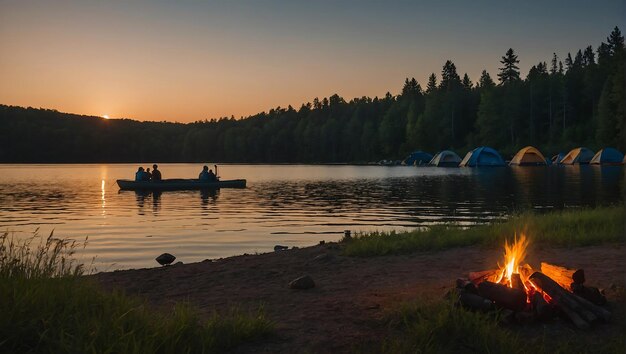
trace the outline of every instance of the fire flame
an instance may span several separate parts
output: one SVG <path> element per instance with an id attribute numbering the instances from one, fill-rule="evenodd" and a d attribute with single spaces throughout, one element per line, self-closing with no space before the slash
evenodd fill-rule
<path id="1" fill-rule="evenodd" d="M 520 273 L 519 269 L 526 256 L 526 249 L 529 243 L 525 235 L 522 233 L 518 239 L 516 235 L 514 241 L 511 245 L 505 240 L 504 266 L 500 266 L 500 273 L 497 279 L 496 283 L 504 283 L 510 287 L 513 287 L 511 280 L 513 274 Z M 524 282 L 526 279 L 522 279 Z"/>

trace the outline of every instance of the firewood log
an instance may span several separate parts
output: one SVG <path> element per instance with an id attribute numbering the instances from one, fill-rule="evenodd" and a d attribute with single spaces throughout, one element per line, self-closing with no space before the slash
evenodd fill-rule
<path id="1" fill-rule="evenodd" d="M 456 285 L 458 289 L 462 289 L 470 293 L 478 294 L 478 290 L 475 284 L 465 279 L 460 278 L 456 280 Z"/>
<path id="2" fill-rule="evenodd" d="M 479 294 L 484 297 L 493 301 L 497 306 L 515 311 L 519 311 L 523 310 L 526 304 L 526 292 L 522 289 L 516 289 L 507 287 L 506 285 L 494 283 L 489 281 L 483 281 L 478 286 Z"/>
<path id="3" fill-rule="evenodd" d="M 605 296 L 601 293 L 599 289 L 595 287 L 588 287 L 581 284 L 573 283 L 572 288 L 573 293 L 597 305 L 605 305 L 607 301 Z"/>
<path id="4" fill-rule="evenodd" d="M 458 300 L 459 304 L 468 309 L 480 311 L 487 312 L 493 309 L 493 303 L 489 300 L 483 297 L 476 294 L 471 293 L 464 291 L 460 291 Z"/>
<path id="5" fill-rule="evenodd" d="M 511 287 L 516 289 L 520 289 L 524 290 L 524 286 L 521 279 L 520 274 L 516 273 L 513 273 L 511 276 L 510 283 L 511 281 Z"/>
<path id="6" fill-rule="evenodd" d="M 546 320 L 551 319 L 554 315 L 554 306 L 546 302 L 542 294 L 538 292 L 535 292 L 532 297 L 532 301 L 533 309 L 538 320 Z"/>
<path id="7" fill-rule="evenodd" d="M 489 281 L 493 281 L 492 277 L 496 277 L 494 276 L 500 271 L 496 269 L 492 269 L 494 270 L 488 270 L 476 272 L 470 272 L 468 277 L 470 281 L 474 283 L 474 284 L 478 284 L 486 280 Z"/>
<path id="8" fill-rule="evenodd" d="M 549 295 L 553 303 L 563 309 L 573 321 L 567 310 L 571 310 L 588 322 L 593 322 L 599 318 L 609 322 L 611 316 L 610 312 L 564 289 L 556 282 L 544 274 L 539 272 L 535 272 L 530 276 L 530 281 L 542 291 Z"/>
<path id="9" fill-rule="evenodd" d="M 562 287 L 569 291 L 572 291 L 572 283 L 580 284 L 582 285 L 585 281 L 584 269 L 572 269 L 551 264 L 543 262 L 541 264 L 541 272 L 549 277 L 559 284 Z"/>

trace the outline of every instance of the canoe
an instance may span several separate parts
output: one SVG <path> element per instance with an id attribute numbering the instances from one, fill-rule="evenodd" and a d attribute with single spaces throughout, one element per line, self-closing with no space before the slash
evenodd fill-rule
<path id="1" fill-rule="evenodd" d="M 205 181 L 201 181 L 197 179 L 165 179 L 161 181 L 138 181 L 121 179 L 116 181 L 121 190 L 185 190 L 208 189 L 231 188 L 246 188 L 246 179 L 226 180 L 215 181 L 209 182 Z"/>

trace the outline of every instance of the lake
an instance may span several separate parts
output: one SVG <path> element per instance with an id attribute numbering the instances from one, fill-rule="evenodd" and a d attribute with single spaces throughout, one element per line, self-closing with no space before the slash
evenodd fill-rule
<path id="1" fill-rule="evenodd" d="M 249 183 L 247 189 L 224 189 L 216 191 L 177 191 L 157 193 L 140 193 L 119 190 L 114 180 L 134 177 L 138 164 L 56 164 L 52 165 L 0 165 L 0 231 L 8 231 L 19 237 L 28 237 L 38 229 L 38 234 L 46 236 L 53 230 L 56 236 L 84 240 L 88 235 L 88 245 L 79 255 L 89 263 L 94 256 L 97 270 L 107 270 L 157 266 L 154 257 L 167 251 L 185 263 L 246 253 L 271 252 L 274 245 L 303 246 L 340 239 L 345 231 L 408 230 L 435 224 L 450 223 L 467 226 L 488 222 L 527 209 L 547 210 L 623 203 L 624 171 L 623 166 L 572 166 L 481 168 L 437 168 L 433 167 L 322 165 L 220 165 L 219 172 L 222 179 L 246 178 Z M 185 178 L 198 177 L 202 164 L 163 164 L 159 166 L 164 178 Z"/>

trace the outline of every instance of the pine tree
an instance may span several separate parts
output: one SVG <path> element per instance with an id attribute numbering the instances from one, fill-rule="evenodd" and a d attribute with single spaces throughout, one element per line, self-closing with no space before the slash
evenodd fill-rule
<path id="1" fill-rule="evenodd" d="M 520 76 L 519 67 L 516 65 L 519 63 L 518 56 L 514 54 L 513 48 L 510 48 L 502 58 L 501 62 L 503 66 L 498 74 L 499 79 L 501 84 L 504 84 L 520 80 Z"/>
<path id="2" fill-rule="evenodd" d="M 443 67 L 442 72 L 442 79 L 439 87 L 444 90 L 448 90 L 453 89 L 459 86 L 461 82 L 460 78 L 457 72 L 455 64 L 451 60 L 447 60 Z"/>
<path id="3" fill-rule="evenodd" d="M 465 73 L 463 78 L 462 83 L 463 87 L 467 90 L 471 90 L 473 86 L 473 84 L 471 80 L 467 74 L 468 73 Z"/>
<path id="4" fill-rule="evenodd" d="M 427 90 L 426 88 L 426 93 L 430 93 L 434 92 L 437 88 L 437 78 L 435 73 L 431 73 L 431 74 L 428 79 Z"/>
<path id="5" fill-rule="evenodd" d="M 484 69 L 481 74 L 481 76 L 478 83 L 478 87 L 482 89 L 486 89 L 491 88 L 495 86 L 495 84 L 488 72 Z"/>
<path id="6" fill-rule="evenodd" d="M 621 32 L 617 26 L 616 26 L 607 39 L 608 47 L 611 54 L 611 55 L 615 55 L 616 52 L 618 52 L 624 48 L 624 38 L 621 34 Z"/>
<path id="7" fill-rule="evenodd" d="M 558 62 L 558 58 L 556 54 L 557 53 L 553 53 L 553 57 L 551 63 L 550 75 L 555 75 L 558 71 L 558 65 L 557 67 Z"/>

